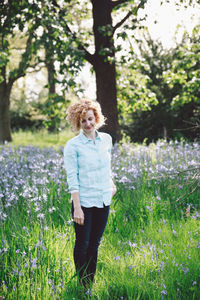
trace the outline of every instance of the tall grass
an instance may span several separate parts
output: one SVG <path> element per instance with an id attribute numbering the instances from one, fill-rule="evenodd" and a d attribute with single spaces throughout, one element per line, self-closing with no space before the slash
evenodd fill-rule
<path id="1" fill-rule="evenodd" d="M 74 232 L 71 214 L 71 210 L 61 149 L 56 150 L 46 148 L 42 149 L 31 146 L 21 147 L 5 146 L 0 148 L 0 206 L 1 232 L 0 261 L 0 295 L 8 299 L 152 299 L 200 299 L 200 221 L 199 216 L 200 202 L 200 192 L 197 187 L 192 194 L 190 188 L 193 181 L 197 184 L 196 173 L 199 167 L 200 148 L 199 144 L 168 144 L 164 142 L 152 145 L 148 147 L 128 145 L 115 146 L 113 153 L 113 173 L 118 187 L 118 191 L 112 202 L 111 211 L 105 233 L 99 249 L 99 259 L 96 277 L 92 290 L 84 291 L 77 284 L 72 256 L 74 239 Z M 185 166 L 189 167 L 192 171 L 186 172 Z"/>

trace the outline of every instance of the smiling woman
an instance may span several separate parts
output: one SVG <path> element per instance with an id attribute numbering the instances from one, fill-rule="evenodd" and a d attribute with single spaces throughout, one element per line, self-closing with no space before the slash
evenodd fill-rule
<path id="1" fill-rule="evenodd" d="M 105 118 L 102 114 L 100 104 L 99 106 L 98 102 L 84 99 L 83 100 L 69 107 L 67 113 L 67 119 L 71 125 L 73 131 L 78 132 L 81 128 L 81 120 L 89 110 L 92 110 L 94 114 L 95 118 L 95 128 L 97 129 L 101 127 L 105 124 Z"/>
<path id="2" fill-rule="evenodd" d="M 111 157 L 112 139 L 109 134 L 96 131 L 104 124 L 105 119 L 101 112 L 101 106 L 96 102 L 86 100 L 82 100 L 68 108 L 68 113 L 67 118 L 75 131 L 81 130 L 80 134 L 68 141 L 64 149 L 64 159 L 69 188 L 72 200 L 72 212 L 76 236 L 74 251 L 74 261 L 77 274 L 79 277 L 79 284 L 87 287 L 93 282 L 97 264 L 98 248 L 107 223 L 110 205 L 112 196 L 116 193 L 116 188 L 111 177 Z"/>
<path id="3" fill-rule="evenodd" d="M 88 110 L 83 118 L 81 118 L 81 127 L 85 135 L 89 137 L 91 136 L 92 139 L 95 140 L 95 130 L 94 132 L 95 124 L 95 116 L 93 110 Z"/>

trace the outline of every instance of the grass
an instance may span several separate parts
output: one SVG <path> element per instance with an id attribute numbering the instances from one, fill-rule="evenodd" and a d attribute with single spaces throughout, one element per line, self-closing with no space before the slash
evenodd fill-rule
<path id="1" fill-rule="evenodd" d="M 123 183 L 117 182 L 118 190 L 112 202 L 110 215 L 103 239 L 99 249 L 99 258 L 96 279 L 91 291 L 83 292 L 77 284 L 73 260 L 74 229 L 71 220 L 71 206 L 67 192 L 65 171 L 62 167 L 62 154 L 53 150 L 34 147 L 20 147 L 16 149 L 5 146 L 0 149 L 1 170 L 0 197 L 0 232 L 1 236 L 0 257 L 0 296 L 10 299 L 115 299 L 200 299 L 200 293 L 200 230 L 199 207 L 200 192 L 198 188 L 194 193 L 188 194 L 188 186 L 185 182 L 184 176 L 170 178 L 166 174 L 160 182 L 156 179 L 150 180 L 146 175 L 146 170 L 142 179 L 134 183 L 134 189 L 127 188 Z M 180 198 L 184 193 L 188 196 Z"/>
<path id="2" fill-rule="evenodd" d="M 34 145 L 40 147 L 52 147 L 57 148 L 60 146 L 64 146 L 67 140 L 73 137 L 74 135 L 71 130 L 68 128 L 64 130 L 57 133 L 48 133 L 48 131 L 44 129 L 42 129 L 38 131 L 29 131 L 31 130 L 23 131 L 21 130 L 13 133 L 12 136 L 13 140 L 11 144 L 15 146 L 21 146 Z"/>

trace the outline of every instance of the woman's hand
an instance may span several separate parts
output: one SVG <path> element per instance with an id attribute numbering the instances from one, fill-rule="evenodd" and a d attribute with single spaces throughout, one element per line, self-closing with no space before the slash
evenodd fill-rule
<path id="1" fill-rule="evenodd" d="M 84 225 L 84 215 L 83 211 L 81 207 L 76 207 L 78 208 L 74 208 L 74 214 L 73 216 L 74 222 L 78 223 L 80 225 Z"/>

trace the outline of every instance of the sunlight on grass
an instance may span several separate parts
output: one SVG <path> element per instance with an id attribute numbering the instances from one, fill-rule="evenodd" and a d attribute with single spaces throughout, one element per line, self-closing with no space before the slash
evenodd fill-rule
<path id="1" fill-rule="evenodd" d="M 48 133 L 48 131 L 44 129 L 39 131 L 21 131 L 15 132 L 12 134 L 13 140 L 11 144 L 17 146 L 24 146 L 31 145 L 41 147 L 52 147 L 57 148 L 60 146 L 64 146 L 67 140 L 68 140 L 74 136 L 74 134 L 69 128 L 57 133 Z"/>

